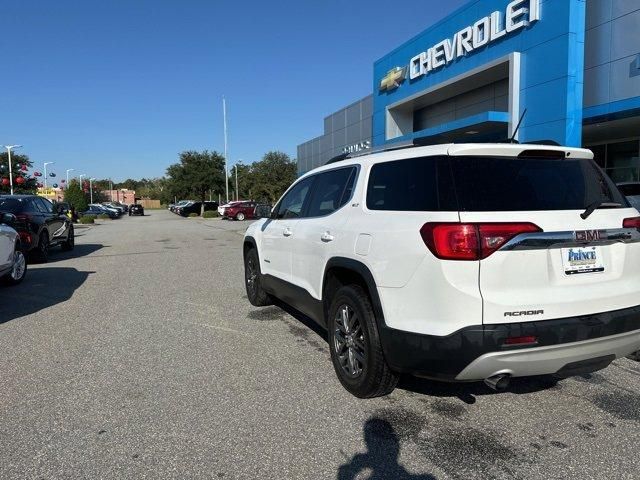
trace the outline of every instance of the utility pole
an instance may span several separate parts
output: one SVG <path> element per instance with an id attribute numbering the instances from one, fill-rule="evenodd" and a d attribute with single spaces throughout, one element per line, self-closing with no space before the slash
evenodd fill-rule
<path id="1" fill-rule="evenodd" d="M 68 188 L 69 184 L 69 172 L 75 170 L 72 168 L 66 170 L 66 188 Z"/>
<path id="2" fill-rule="evenodd" d="M 228 156 L 228 151 L 227 128 L 226 102 L 223 96 L 223 114 L 224 136 L 224 156 L 225 164 L 224 162 L 225 174 L 225 184 L 226 202 L 229 203 L 228 166 L 227 160 Z"/>
<path id="3" fill-rule="evenodd" d="M 14 193 L 13 183 L 12 168 L 11 150 L 15 148 L 19 148 L 23 145 L 4 145 L 7 150 L 8 154 L 9 172 L 10 190 L 10 194 L 13 195 Z"/>

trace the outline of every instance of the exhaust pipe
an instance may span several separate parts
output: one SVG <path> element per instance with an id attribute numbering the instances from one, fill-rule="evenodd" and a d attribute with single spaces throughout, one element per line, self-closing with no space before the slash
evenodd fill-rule
<path id="1" fill-rule="evenodd" d="M 489 387 L 495 391 L 503 391 L 507 389 L 510 383 L 511 377 L 509 374 L 498 374 L 484 379 L 484 383 Z"/>

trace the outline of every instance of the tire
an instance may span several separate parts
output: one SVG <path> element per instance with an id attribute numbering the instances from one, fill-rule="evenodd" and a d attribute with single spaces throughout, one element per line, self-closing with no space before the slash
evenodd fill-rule
<path id="1" fill-rule="evenodd" d="M 2 277 L 2 281 L 5 285 L 12 286 L 17 285 L 22 282 L 26 275 L 27 269 L 27 263 L 26 258 L 23 252 L 16 246 L 14 253 L 14 265 L 11 272 Z"/>
<path id="2" fill-rule="evenodd" d="M 243 212 L 239 212 L 236 216 L 236 220 L 240 221 L 244 221 L 245 219 L 245 214 Z"/>
<path id="3" fill-rule="evenodd" d="M 332 362 L 338 378 L 345 389 L 358 398 L 370 398 L 387 395 L 393 391 L 399 381 L 399 375 L 390 369 L 384 358 L 374 312 L 368 295 L 362 287 L 354 284 L 340 288 L 331 301 L 328 317 L 328 335 Z"/>
<path id="4" fill-rule="evenodd" d="M 42 263 L 48 262 L 49 250 L 49 240 L 48 233 L 45 231 L 40 234 L 40 235 L 37 247 L 36 246 L 35 256 L 38 261 Z"/>
<path id="5" fill-rule="evenodd" d="M 637 351 L 627 356 L 627 358 L 640 362 L 640 350 Z"/>
<path id="6" fill-rule="evenodd" d="M 247 253 L 244 260 L 245 268 L 245 284 L 247 296 L 251 304 L 258 307 L 270 305 L 273 303 L 269 294 L 265 292 L 262 286 L 262 276 L 257 252 L 255 248 L 251 248 Z"/>
<path id="7" fill-rule="evenodd" d="M 70 251 L 74 249 L 75 244 L 75 240 L 74 229 L 73 225 L 70 225 L 68 236 L 66 241 L 62 243 L 61 247 L 63 251 Z"/>

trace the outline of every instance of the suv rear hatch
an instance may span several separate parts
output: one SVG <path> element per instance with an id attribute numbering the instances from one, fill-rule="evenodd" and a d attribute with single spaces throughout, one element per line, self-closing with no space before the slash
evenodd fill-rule
<path id="1" fill-rule="evenodd" d="M 459 145 L 450 147 L 449 152 L 461 223 L 472 225 L 480 245 L 480 269 L 479 282 L 483 303 L 483 323 L 488 324 L 515 323 L 572 317 L 623 309 L 640 304 L 640 225 L 637 211 L 631 207 L 613 183 L 592 160 L 592 154 L 589 150 L 518 145 L 508 146 Z"/>

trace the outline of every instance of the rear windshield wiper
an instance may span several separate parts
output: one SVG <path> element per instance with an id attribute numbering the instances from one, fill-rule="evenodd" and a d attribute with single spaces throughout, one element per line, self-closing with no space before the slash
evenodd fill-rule
<path id="1" fill-rule="evenodd" d="M 612 202 L 596 201 L 589 205 L 584 212 L 580 215 L 582 219 L 586 220 L 596 209 L 603 208 L 614 208 L 621 207 L 623 204 Z"/>

